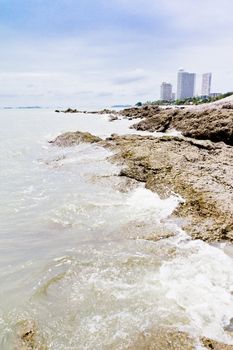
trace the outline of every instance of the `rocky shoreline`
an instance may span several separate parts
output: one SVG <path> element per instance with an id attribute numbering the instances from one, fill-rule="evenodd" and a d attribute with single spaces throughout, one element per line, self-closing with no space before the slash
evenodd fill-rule
<path id="1" fill-rule="evenodd" d="M 61 147 L 71 146 L 82 142 L 95 143 L 113 150 L 114 154 L 111 160 L 122 165 L 122 169 L 119 175 L 127 177 L 145 183 L 146 188 L 158 193 L 163 199 L 174 193 L 179 194 L 183 199 L 173 215 L 181 220 L 182 226 L 193 238 L 211 242 L 224 240 L 233 241 L 233 180 L 231 175 L 233 171 L 233 156 L 232 147 L 223 143 L 214 143 L 210 141 L 201 141 L 184 137 L 176 137 L 166 136 L 159 138 L 148 136 L 131 135 L 123 136 L 113 135 L 105 140 L 87 133 L 76 132 L 59 135 L 52 143 Z"/>
<path id="2" fill-rule="evenodd" d="M 135 109 L 124 110 L 123 113 L 127 118 L 144 118 L 139 122 L 131 126 L 137 130 L 156 132 L 154 131 L 165 132 L 170 129 L 175 129 L 181 132 L 184 136 L 203 140 L 210 140 L 214 142 L 223 142 L 232 146 L 233 144 L 233 105 L 229 104 L 224 104 L 219 107 L 213 107 L 194 108 L 196 107 L 180 109 L 179 108 L 173 109 L 162 109 L 157 106 L 146 106 L 136 111 Z"/>
<path id="3" fill-rule="evenodd" d="M 147 106 L 143 108 L 131 108 L 120 112 L 121 116 L 130 119 L 143 119 L 132 127 L 138 130 L 160 131 L 165 132 L 173 127 L 184 133 L 182 137 L 166 136 L 158 138 L 152 136 L 128 135 L 123 136 L 113 135 L 105 140 L 88 133 L 74 132 L 64 134 L 57 137 L 51 144 L 61 147 L 71 146 L 83 142 L 94 143 L 112 150 L 114 155 L 110 157 L 111 161 L 121 164 L 120 176 L 139 181 L 145 183 L 146 188 L 159 194 L 161 198 L 165 198 L 174 193 L 180 195 L 183 199 L 172 216 L 178 219 L 183 229 L 194 239 L 200 239 L 207 242 L 226 241 L 233 242 L 233 154 L 232 143 L 233 108 L 222 104 L 216 107 L 211 106 L 206 109 L 161 109 L 156 106 Z M 214 340 L 205 338 L 195 339 L 185 333 L 172 329 L 157 329 L 139 336 L 128 350 L 134 349 L 187 350 L 196 350 L 197 340 L 205 349 L 224 350 L 233 350 L 233 346 L 220 343 Z M 154 240 L 167 238 L 167 234 L 156 236 L 156 232 L 150 239 Z"/>
<path id="4" fill-rule="evenodd" d="M 183 136 L 202 140 L 209 140 L 213 142 L 223 142 L 229 145 L 233 146 L 233 95 L 217 102 L 195 106 L 170 106 L 163 108 L 156 105 L 148 105 L 141 107 L 135 107 L 127 108 L 118 112 L 116 110 L 104 109 L 97 111 L 82 111 L 75 109 L 57 110 L 54 112 L 63 113 L 69 113 L 73 114 L 77 113 L 86 114 L 108 115 L 111 122 L 121 117 L 131 120 L 142 119 L 130 128 L 142 131 L 157 132 L 165 132 L 174 129 L 181 132 Z"/>
<path id="5" fill-rule="evenodd" d="M 173 193 L 179 194 L 184 200 L 173 215 L 183 220 L 183 228 L 195 239 L 201 239 L 209 242 L 226 240 L 233 241 L 233 153 L 232 149 L 233 143 L 233 97 L 231 96 L 216 103 L 195 106 L 176 108 L 169 107 L 163 108 L 153 105 L 141 107 L 128 108 L 118 112 L 105 109 L 101 111 L 90 113 L 111 114 L 110 120 L 114 120 L 119 116 L 132 120 L 141 119 L 131 127 L 137 130 L 156 132 L 165 132 L 172 129 L 183 132 L 181 137 L 166 137 L 158 138 L 147 136 L 138 136 L 134 135 L 120 136 L 114 135 L 106 140 L 101 142 L 93 136 L 86 142 L 100 142 L 102 146 L 111 148 L 115 153 L 112 160 L 121 163 L 123 167 L 120 175 L 145 183 L 146 188 L 156 192 L 162 197 L 166 197 Z M 54 142 L 60 146 L 74 143 L 75 135 L 66 135 L 66 141 L 62 135 Z M 65 113 L 77 111 L 67 109 Z M 80 141 L 80 134 L 76 139 Z"/>

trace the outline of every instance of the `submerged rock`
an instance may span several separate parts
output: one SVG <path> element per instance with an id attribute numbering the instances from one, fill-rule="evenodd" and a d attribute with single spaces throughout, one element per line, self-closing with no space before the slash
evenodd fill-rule
<path id="1" fill-rule="evenodd" d="M 17 337 L 15 350 L 46 350 L 48 349 L 43 338 L 39 336 L 37 327 L 35 321 L 31 320 L 21 320 L 16 326 L 17 330 L 16 331 Z"/>
<path id="2" fill-rule="evenodd" d="M 229 345 L 218 342 L 210 339 L 204 338 L 199 340 L 194 338 L 190 335 L 186 333 L 173 329 L 160 328 L 160 329 L 151 330 L 140 334 L 137 338 L 135 342 L 126 349 L 129 350 L 197 350 L 197 344 L 200 343 L 208 350 L 233 350 L 233 345 Z"/>
<path id="3" fill-rule="evenodd" d="M 103 140 L 100 137 L 92 135 L 92 134 L 88 132 L 83 132 L 78 131 L 74 132 L 67 132 L 58 136 L 53 140 L 48 142 L 57 146 L 62 147 L 67 147 L 80 144 L 81 143 L 97 143 Z"/>
<path id="4" fill-rule="evenodd" d="M 111 122 L 119 119 L 118 118 L 116 115 L 110 115 L 109 117 L 109 121 L 111 121 Z"/>
<path id="5" fill-rule="evenodd" d="M 166 232 L 166 230 L 162 231 L 157 230 L 157 231 L 152 233 L 148 235 L 141 236 L 140 239 L 144 239 L 150 241 L 156 242 L 160 240 L 169 238 L 174 236 L 175 235 L 174 233 L 167 230 Z"/>
<path id="6" fill-rule="evenodd" d="M 195 350 L 195 341 L 188 335 L 182 332 L 176 330 L 158 329 L 159 330 L 150 331 L 146 333 L 143 333 L 138 337 L 133 345 L 128 347 L 127 350 Z"/>
<path id="7" fill-rule="evenodd" d="M 206 338 L 202 338 L 202 343 L 205 347 L 206 349 L 211 350 L 209 349 L 214 350 L 233 350 L 233 345 L 229 345 L 220 343 L 216 341 Z"/>
<path id="8" fill-rule="evenodd" d="M 36 325 L 34 321 L 32 320 L 25 320 L 20 322 L 19 322 L 17 326 L 18 326 L 17 333 L 18 336 L 21 340 L 29 345 L 33 345 L 34 341 L 35 341 L 36 331 Z"/>

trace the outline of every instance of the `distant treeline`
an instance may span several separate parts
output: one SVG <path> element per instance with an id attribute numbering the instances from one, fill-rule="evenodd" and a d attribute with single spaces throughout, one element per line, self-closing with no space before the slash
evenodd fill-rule
<path id="1" fill-rule="evenodd" d="M 213 97 L 207 96 L 200 96 L 189 98 L 184 99 L 180 100 L 179 99 L 170 101 L 162 100 L 150 101 L 144 102 L 146 103 L 141 102 L 137 102 L 136 105 L 138 107 L 146 105 L 191 105 L 196 105 L 206 103 L 214 102 L 229 96 L 233 95 L 233 92 L 226 92 L 228 93 L 221 94 L 217 96 Z"/>

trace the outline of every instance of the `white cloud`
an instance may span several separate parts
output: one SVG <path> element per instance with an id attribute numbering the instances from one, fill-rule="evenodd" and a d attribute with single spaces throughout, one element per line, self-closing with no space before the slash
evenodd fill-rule
<path id="1" fill-rule="evenodd" d="M 134 33 L 133 29 L 114 28 L 106 32 L 103 30 L 83 32 L 78 35 L 63 38 L 59 37 L 40 38 L 36 40 L 13 34 L 6 40 L 6 28 L 1 37 L 0 68 L 0 105 L 21 105 L 30 104 L 76 106 L 101 106 L 119 103 L 134 103 L 138 100 L 148 100 L 158 98 L 161 81 L 171 81 L 176 88 L 176 76 L 178 68 L 182 65 L 185 69 L 199 73 L 213 71 L 213 91 L 224 91 L 233 90 L 232 82 L 233 78 L 232 60 L 233 56 L 233 22 L 231 18 L 233 11 L 233 2 L 229 0 L 222 0 L 221 4 L 215 0 L 185 0 L 160 1 L 152 0 L 136 0 L 132 1 L 114 0 L 108 6 L 121 6 L 122 11 L 133 15 L 160 21 L 165 32 L 161 33 L 155 29 Z"/>
<path id="2" fill-rule="evenodd" d="M 115 84 L 129 84 L 145 80 L 146 78 L 146 74 L 143 69 L 136 69 L 132 71 L 120 72 L 122 73 L 118 75 L 118 74 L 114 77 L 113 82 Z"/>

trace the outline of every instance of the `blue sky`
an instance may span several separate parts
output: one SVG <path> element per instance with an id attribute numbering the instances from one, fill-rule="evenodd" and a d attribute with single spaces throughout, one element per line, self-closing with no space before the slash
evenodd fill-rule
<path id="1" fill-rule="evenodd" d="M 213 71 L 213 92 L 233 90 L 233 70 L 232 66 L 233 52 L 233 0 L 210 0 L 86 0 L 0 0 L 0 106 L 32 105 L 89 107 L 110 105 L 118 103 L 134 103 L 140 100 L 144 101 L 158 98 L 161 81 L 170 81 L 176 90 L 176 72 L 180 67 L 198 73 L 196 91 L 200 92 L 200 73 Z"/>

